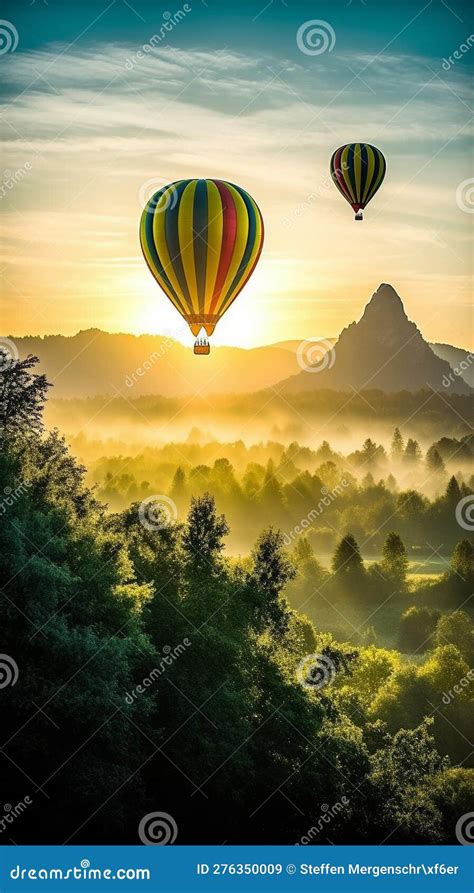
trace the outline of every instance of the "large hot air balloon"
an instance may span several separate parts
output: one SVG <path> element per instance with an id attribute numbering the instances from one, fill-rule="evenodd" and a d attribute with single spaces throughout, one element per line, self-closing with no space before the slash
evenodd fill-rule
<path id="1" fill-rule="evenodd" d="M 189 325 L 196 338 L 203 326 L 208 337 L 212 334 L 217 323 L 241 291 L 254 270 L 262 249 L 264 232 L 262 216 L 254 200 L 244 189 L 228 182 L 211 179 L 188 179 L 174 182 L 157 191 L 144 208 L 141 219 L 140 234 L 141 247 L 150 271 L 165 293 Z M 196 339 L 194 350 L 196 354 L 209 354 L 209 344 L 206 338 Z"/>
<path id="2" fill-rule="evenodd" d="M 333 153 L 330 164 L 330 171 L 332 179 L 339 190 L 355 211 L 355 220 L 363 220 L 362 211 L 378 190 L 383 181 L 386 170 L 386 161 L 381 151 L 372 145 L 365 143 L 355 143 L 342 146 Z"/>

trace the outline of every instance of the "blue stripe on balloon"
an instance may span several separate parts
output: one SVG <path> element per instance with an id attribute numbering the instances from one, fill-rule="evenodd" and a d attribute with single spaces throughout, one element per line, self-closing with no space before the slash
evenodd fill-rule
<path id="1" fill-rule="evenodd" d="M 197 182 L 194 196 L 193 217 L 194 256 L 196 275 L 196 281 L 198 297 L 199 312 L 204 314 L 207 256 L 208 247 L 207 242 L 208 235 L 207 233 L 208 225 L 208 203 L 207 184 L 205 180 L 201 179 Z"/>
<path id="2" fill-rule="evenodd" d="M 184 300 L 188 306 L 186 312 L 188 313 L 192 312 L 192 303 L 185 275 L 181 258 L 181 253 L 179 241 L 178 222 L 181 198 L 184 189 L 193 181 L 189 180 L 185 180 L 176 187 L 175 195 L 171 202 L 169 207 L 163 212 L 165 215 L 165 234 L 167 246 L 174 272 L 182 292 Z"/>
<path id="3" fill-rule="evenodd" d="M 179 296 L 176 292 L 167 275 L 157 252 L 154 239 L 153 228 L 153 219 L 157 205 L 162 195 L 167 187 L 162 187 L 164 188 L 155 193 L 148 203 L 144 211 L 145 216 L 145 234 L 146 244 L 154 264 L 163 280 L 184 312 L 186 311 Z"/>

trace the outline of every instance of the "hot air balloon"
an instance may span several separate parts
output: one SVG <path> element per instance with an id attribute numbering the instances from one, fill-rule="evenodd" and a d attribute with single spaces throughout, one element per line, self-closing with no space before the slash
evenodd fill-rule
<path id="1" fill-rule="evenodd" d="M 152 274 L 167 296 L 188 324 L 196 340 L 194 350 L 195 354 L 210 354 L 208 338 L 197 338 L 203 326 L 207 336 L 211 336 L 217 323 L 241 291 L 250 277 L 257 263 L 262 249 L 264 233 L 263 220 L 259 209 L 252 197 L 242 188 L 226 181 L 210 179 L 188 179 L 174 182 L 157 191 L 147 203 L 142 214 L 140 228 L 140 242 L 145 259 Z"/>
<path id="2" fill-rule="evenodd" d="M 363 220 L 362 211 L 373 197 L 383 182 L 386 170 L 386 161 L 381 151 L 372 145 L 365 143 L 355 143 L 342 146 L 333 153 L 330 164 L 330 171 L 332 179 L 339 190 L 355 211 L 355 220 Z"/>

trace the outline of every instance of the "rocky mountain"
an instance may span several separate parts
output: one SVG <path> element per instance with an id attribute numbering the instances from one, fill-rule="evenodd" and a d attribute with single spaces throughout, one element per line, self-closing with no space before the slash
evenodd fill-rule
<path id="1" fill-rule="evenodd" d="M 303 371 L 283 382 L 279 390 L 293 392 L 317 388 L 327 388 L 337 390 L 352 390 L 379 389 L 389 392 L 406 390 L 413 391 L 431 388 L 436 391 L 460 394 L 469 394 L 471 389 L 458 373 L 454 371 L 446 360 L 436 355 L 415 324 L 408 319 L 401 299 L 393 287 L 385 283 L 380 285 L 367 305 L 360 320 L 352 323 L 344 329 L 333 347 L 328 343 L 326 352 L 318 351 L 308 342 L 305 350 L 300 351 L 299 362 Z"/>

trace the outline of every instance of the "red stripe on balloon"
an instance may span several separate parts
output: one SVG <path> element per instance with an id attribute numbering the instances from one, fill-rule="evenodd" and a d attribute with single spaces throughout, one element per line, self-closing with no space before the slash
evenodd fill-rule
<path id="1" fill-rule="evenodd" d="M 222 181 L 215 180 L 214 182 L 218 189 L 221 197 L 223 218 L 223 228 L 220 259 L 215 283 L 213 295 L 210 305 L 209 312 L 213 313 L 218 301 L 229 270 L 233 254 L 235 244 L 237 229 L 237 213 L 231 192 Z"/>
<path id="2" fill-rule="evenodd" d="M 333 164 L 333 174 L 342 193 L 348 202 L 352 204 L 352 198 L 345 181 L 344 174 L 341 168 L 341 160 L 342 152 L 345 147 L 343 145 L 335 154 Z"/>

